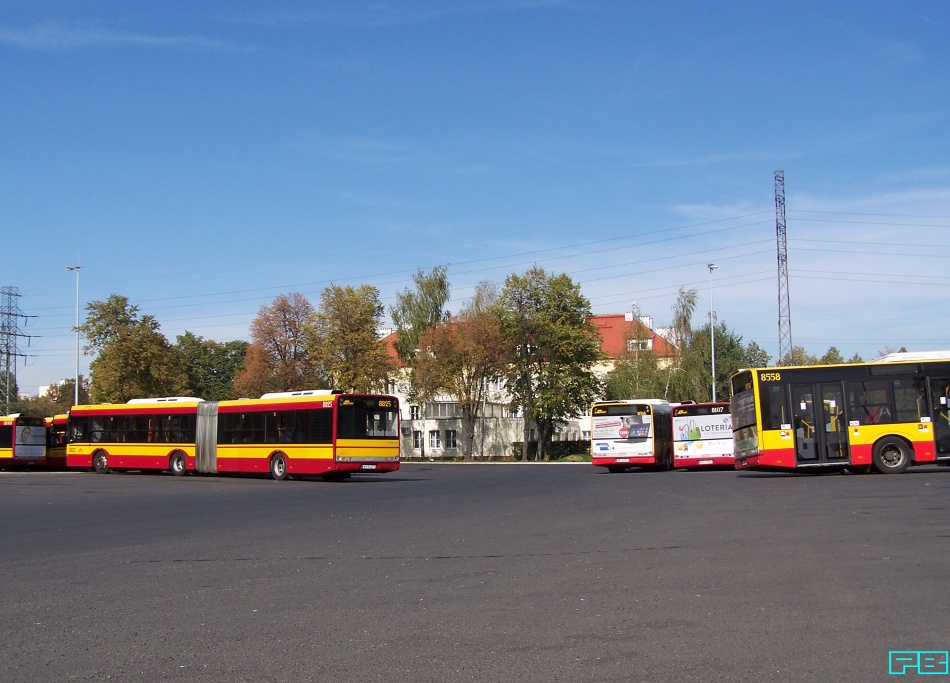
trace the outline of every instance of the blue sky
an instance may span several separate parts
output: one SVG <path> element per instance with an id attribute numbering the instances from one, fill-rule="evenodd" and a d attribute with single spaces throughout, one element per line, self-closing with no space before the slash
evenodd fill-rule
<path id="1" fill-rule="evenodd" d="M 573 276 L 597 313 L 622 313 L 632 304 L 664 326 L 680 286 L 699 289 L 697 325 L 707 320 L 711 260 L 717 317 L 776 357 L 779 348 L 773 171 L 785 170 L 792 340 L 818 356 L 830 346 L 871 359 L 888 346 L 927 351 L 950 348 L 948 297 L 950 252 L 950 8 L 944 0 L 791 3 L 563 0 L 276 2 L 225 1 L 140 3 L 111 0 L 6 0 L 0 10 L 0 225 L 6 246 L 0 253 L 0 285 L 19 288 L 24 333 L 17 379 L 26 393 L 75 373 L 75 276 L 65 268 L 79 263 L 81 304 L 118 293 L 157 318 L 170 341 L 186 330 L 221 341 L 246 337 L 255 313 L 278 294 L 299 291 L 316 303 L 328 283 L 377 285 L 387 307 L 418 270 L 447 264 L 456 310 L 482 279 L 497 282 L 534 264 Z"/>

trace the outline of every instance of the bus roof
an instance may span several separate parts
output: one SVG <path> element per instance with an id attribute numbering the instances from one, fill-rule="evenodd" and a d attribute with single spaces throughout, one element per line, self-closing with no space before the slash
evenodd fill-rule
<path id="1" fill-rule="evenodd" d="M 669 401 L 662 399 L 648 398 L 646 399 L 627 399 L 605 400 L 595 402 L 595 405 L 610 404 L 640 404 L 663 405 L 671 405 Z"/>
<path id="2" fill-rule="evenodd" d="M 950 360 L 950 350 L 946 351 L 903 352 L 901 352 L 887 354 L 869 362 L 874 363 L 903 362 L 908 362 L 924 360 Z"/>
<path id="3" fill-rule="evenodd" d="M 286 392 L 272 392 L 263 394 L 260 398 L 263 399 L 282 398 L 286 398 L 304 396 L 317 396 L 328 395 L 334 393 L 331 389 L 313 389 L 311 390 L 306 390 Z"/>
<path id="4" fill-rule="evenodd" d="M 144 398 L 132 399 L 127 402 L 129 404 L 164 403 L 202 402 L 204 399 L 193 397 L 162 397 L 160 398 Z"/>

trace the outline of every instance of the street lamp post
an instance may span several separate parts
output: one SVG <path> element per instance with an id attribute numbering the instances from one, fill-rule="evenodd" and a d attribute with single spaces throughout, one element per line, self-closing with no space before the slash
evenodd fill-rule
<path id="1" fill-rule="evenodd" d="M 75 320 L 76 332 L 76 358 L 74 388 L 74 405 L 79 405 L 79 386 L 80 376 L 79 372 L 80 356 L 80 338 L 79 325 L 80 305 L 79 282 L 79 278 L 81 267 L 80 265 L 66 267 L 67 271 L 75 271 L 76 277 L 76 316 Z"/>
<path id="2" fill-rule="evenodd" d="M 712 391 L 712 401 L 716 403 L 716 381 L 715 346 L 715 313 L 713 303 L 713 272 L 718 266 L 714 263 L 708 263 L 710 287 L 710 332 L 711 354 L 711 369 Z"/>

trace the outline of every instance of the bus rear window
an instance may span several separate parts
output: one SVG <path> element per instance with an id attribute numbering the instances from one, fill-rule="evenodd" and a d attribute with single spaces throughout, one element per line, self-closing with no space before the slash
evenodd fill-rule
<path id="1" fill-rule="evenodd" d="M 341 401 L 339 408 L 338 438 L 394 438 L 398 436 L 397 432 L 398 410 L 394 401 L 387 401 L 391 406 L 383 406 L 381 400 L 356 400 Z"/>

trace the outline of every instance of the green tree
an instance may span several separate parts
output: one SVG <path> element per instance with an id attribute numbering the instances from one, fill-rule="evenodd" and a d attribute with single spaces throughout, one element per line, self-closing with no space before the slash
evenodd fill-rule
<path id="1" fill-rule="evenodd" d="M 804 347 L 800 346 L 793 346 L 790 352 L 778 360 L 778 366 L 799 366 L 816 365 L 820 361 L 817 357 L 807 353 Z"/>
<path id="2" fill-rule="evenodd" d="M 248 342 L 240 340 L 221 343 L 198 336 L 189 331 L 177 337 L 175 346 L 188 379 L 187 395 L 203 398 L 204 400 L 217 401 L 237 398 L 234 389 L 235 374 L 243 368 Z"/>
<path id="3" fill-rule="evenodd" d="M 378 291 L 373 285 L 365 284 L 358 287 L 331 285 L 323 290 L 319 309 L 314 316 L 314 322 L 308 343 L 309 353 L 330 381 L 332 388 L 348 391 L 367 392 L 385 389 L 394 364 L 378 334 L 384 310 Z"/>
<path id="4" fill-rule="evenodd" d="M 745 346 L 746 363 L 745 367 L 749 368 L 766 367 L 769 365 L 771 359 L 769 354 L 760 346 L 755 341 L 751 341 Z"/>
<path id="5" fill-rule="evenodd" d="M 728 400 L 730 393 L 730 376 L 742 368 L 754 367 L 750 362 L 747 350 L 742 341 L 742 336 L 722 322 L 718 322 L 715 329 L 716 375 L 716 394 L 719 401 Z M 709 335 L 709 325 L 693 331 L 692 344 L 695 352 L 702 362 L 702 368 L 712 368 L 709 361 L 711 350 Z M 699 390 L 700 400 L 711 400 L 711 372 L 701 372 L 695 380 Z"/>
<path id="6" fill-rule="evenodd" d="M 113 294 L 105 301 L 96 301 L 88 303 L 86 321 L 78 328 L 87 341 L 86 353 L 99 352 L 90 365 L 91 374 L 90 395 L 93 402 L 125 402 L 133 398 L 182 394 L 187 387 L 187 378 L 179 363 L 174 348 L 159 330 L 160 326 L 152 315 L 138 316 L 138 307 L 128 304 L 128 298 Z"/>
<path id="7" fill-rule="evenodd" d="M 465 428 L 463 458 L 468 461 L 473 455 L 476 425 L 490 393 L 490 382 L 502 377 L 506 369 L 499 312 L 495 305 L 499 295 L 497 288 L 489 283 L 480 283 L 473 297 L 457 316 L 451 316 L 445 321 L 423 332 L 419 340 L 420 346 L 415 361 L 415 377 L 424 396 L 429 397 L 440 391 L 445 391 L 456 398 Z"/>
<path id="8" fill-rule="evenodd" d="M 390 307 L 390 314 L 397 331 L 397 339 L 394 346 L 401 361 L 410 366 L 419 347 L 419 339 L 424 331 L 433 327 L 445 320 L 449 313 L 444 309 L 449 299 L 450 291 L 446 266 L 437 266 L 427 275 L 421 268 L 413 275 L 414 289 L 408 288 L 396 295 L 396 304 Z"/>
<path id="9" fill-rule="evenodd" d="M 842 355 L 836 346 L 830 346 L 824 355 L 818 359 L 818 364 L 839 364 L 845 362 Z"/>
<path id="10" fill-rule="evenodd" d="M 75 378 L 70 378 L 57 385 L 51 386 L 48 393 L 49 397 L 58 408 L 58 413 L 64 413 L 74 404 L 75 396 Z M 84 376 L 80 375 L 79 380 L 79 404 L 88 404 L 90 401 L 90 389 L 89 382 Z"/>
<path id="11" fill-rule="evenodd" d="M 589 405 L 600 392 L 600 383 L 593 371 L 594 364 L 603 358 L 597 329 L 590 321 L 590 303 L 580 292 L 580 287 L 566 275 L 549 275 L 536 265 L 523 275 L 510 275 L 506 280 L 500 301 L 502 313 L 502 332 L 508 357 L 507 385 L 516 405 L 523 407 L 525 420 L 525 437 L 522 448 L 522 460 L 527 458 L 529 422 L 534 422 L 538 431 L 538 458 L 547 457 L 554 429 L 568 418 L 586 412 Z"/>
<path id="12" fill-rule="evenodd" d="M 74 403 L 74 379 L 68 379 L 57 385 L 51 385 L 46 395 L 19 400 L 11 404 L 9 412 L 34 417 L 49 417 L 67 412 Z M 80 404 L 86 404 L 90 403 L 89 394 L 89 386 L 84 377 L 80 376 L 80 391 L 79 396 Z"/>

